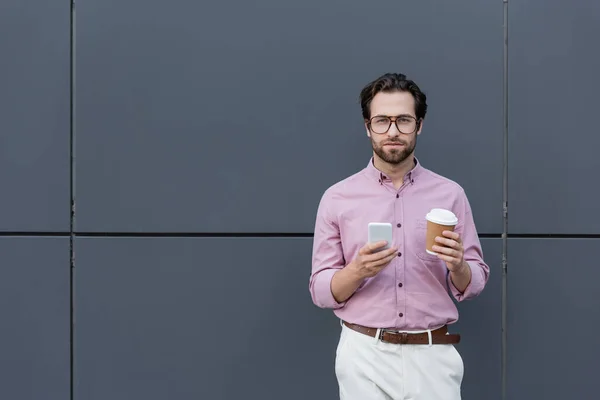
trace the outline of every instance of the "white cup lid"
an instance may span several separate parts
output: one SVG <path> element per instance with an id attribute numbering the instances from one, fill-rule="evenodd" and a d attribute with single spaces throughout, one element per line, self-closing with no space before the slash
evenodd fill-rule
<path id="1" fill-rule="evenodd" d="M 444 209 L 438 208 L 433 208 L 426 216 L 426 220 L 442 225 L 455 225 L 458 223 L 458 219 L 452 211 Z"/>

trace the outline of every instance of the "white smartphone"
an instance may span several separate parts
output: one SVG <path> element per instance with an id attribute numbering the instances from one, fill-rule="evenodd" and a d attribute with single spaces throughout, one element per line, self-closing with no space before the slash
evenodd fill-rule
<path id="1" fill-rule="evenodd" d="M 368 242 L 372 243 L 384 240 L 388 243 L 380 250 L 384 250 L 390 248 L 392 241 L 392 224 L 390 223 L 372 222 L 368 224 Z"/>

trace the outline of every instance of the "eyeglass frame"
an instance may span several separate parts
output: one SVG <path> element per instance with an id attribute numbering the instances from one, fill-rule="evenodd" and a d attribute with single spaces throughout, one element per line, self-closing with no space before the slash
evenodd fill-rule
<path id="1" fill-rule="evenodd" d="M 391 127 L 392 123 L 394 123 L 398 132 L 404 134 L 409 135 L 415 133 L 419 129 L 422 118 L 417 119 L 417 118 L 409 114 L 402 114 L 393 117 L 386 115 L 376 115 L 365 121 L 370 131 L 376 134 L 380 135 L 388 133 L 388 132 Z M 406 132 L 401 131 L 397 124 L 397 120 L 400 118 L 405 118 L 408 117 L 415 120 L 415 129 L 411 132 L 406 133 Z M 389 122 L 387 129 L 381 133 L 373 131 L 372 126 L 372 120 L 378 117 L 383 117 L 388 118 Z"/>

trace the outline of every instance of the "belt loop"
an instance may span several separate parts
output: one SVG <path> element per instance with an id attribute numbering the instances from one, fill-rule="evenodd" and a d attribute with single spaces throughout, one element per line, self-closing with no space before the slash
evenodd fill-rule
<path id="1" fill-rule="evenodd" d="M 432 334 L 430 329 L 427 330 L 427 331 L 429 343 L 429 347 L 431 347 L 433 343 L 432 342 Z"/>
<path id="2" fill-rule="evenodd" d="M 380 338 L 381 328 L 377 328 L 377 330 L 375 336 L 375 343 L 377 343 L 378 342 Z"/>

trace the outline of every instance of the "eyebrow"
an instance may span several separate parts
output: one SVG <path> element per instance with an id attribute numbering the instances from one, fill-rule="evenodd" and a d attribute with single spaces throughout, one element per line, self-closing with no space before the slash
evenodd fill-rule
<path id="1" fill-rule="evenodd" d="M 381 114 L 377 114 L 372 117 L 402 117 L 406 116 L 414 118 L 416 118 L 417 117 L 410 114 L 406 114 L 390 115 Z"/>

